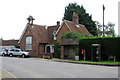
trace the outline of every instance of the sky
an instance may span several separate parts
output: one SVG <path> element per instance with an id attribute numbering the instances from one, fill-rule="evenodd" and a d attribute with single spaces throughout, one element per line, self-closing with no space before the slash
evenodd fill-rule
<path id="1" fill-rule="evenodd" d="M 83 5 L 83 6 L 86 10 L 87 13 L 92 14 L 92 19 L 101 23 L 102 25 L 103 17 L 103 10 L 102 6 L 104 3 L 105 9 L 105 24 L 107 24 L 109 22 L 115 23 L 115 31 L 117 35 L 118 33 L 118 4 L 119 0 L 1 0 L 0 3 L 0 39 L 1 37 L 5 40 L 14 39 L 19 39 L 27 23 L 27 19 L 29 15 L 31 15 L 35 18 L 34 23 L 34 24 L 43 25 L 51 26 L 52 25 L 56 25 L 56 22 L 59 21 L 62 23 L 62 19 L 64 15 L 66 5 L 67 7 L 69 3 L 73 3 L 76 2 L 79 6 Z"/>

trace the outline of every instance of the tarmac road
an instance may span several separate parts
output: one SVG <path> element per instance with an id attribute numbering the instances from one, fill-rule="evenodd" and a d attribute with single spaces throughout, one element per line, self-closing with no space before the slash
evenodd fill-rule
<path id="1" fill-rule="evenodd" d="M 2 69 L 6 71 L 12 75 L 13 77 L 18 78 L 118 78 L 118 67 L 99 66 L 93 65 L 76 64 L 70 63 L 55 62 L 50 60 L 40 59 L 27 58 L 23 58 L 7 57 L 0 57 L 1 58 L 2 58 Z"/>

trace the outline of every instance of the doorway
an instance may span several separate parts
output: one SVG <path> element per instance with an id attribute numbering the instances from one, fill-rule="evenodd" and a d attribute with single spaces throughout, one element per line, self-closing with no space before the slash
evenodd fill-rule
<path id="1" fill-rule="evenodd" d="M 101 61 L 101 45 L 99 44 L 92 44 L 92 57 L 91 55 L 92 59 L 91 57 L 92 61 Z"/>

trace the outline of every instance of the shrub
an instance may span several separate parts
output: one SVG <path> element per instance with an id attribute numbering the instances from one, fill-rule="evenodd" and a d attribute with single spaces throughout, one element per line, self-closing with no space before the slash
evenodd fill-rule
<path id="1" fill-rule="evenodd" d="M 52 57 L 48 56 L 44 56 L 45 59 L 52 59 Z"/>
<path id="2" fill-rule="evenodd" d="M 85 34 L 77 32 L 68 32 L 64 33 L 61 37 L 63 39 L 78 39 L 82 37 L 94 37 L 90 34 Z"/>

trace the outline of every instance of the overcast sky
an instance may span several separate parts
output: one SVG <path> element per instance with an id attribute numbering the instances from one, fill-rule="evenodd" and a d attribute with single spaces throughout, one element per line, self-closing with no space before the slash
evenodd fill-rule
<path id="1" fill-rule="evenodd" d="M 12 39 L 19 39 L 27 23 L 27 20 L 26 20 L 29 15 L 32 15 L 35 19 L 34 24 L 45 25 L 49 26 L 52 25 L 56 25 L 57 20 L 58 21 L 62 22 L 62 19 L 64 15 L 65 9 L 66 6 L 70 3 L 77 2 L 78 5 L 84 5 L 82 6 L 86 9 L 87 13 L 92 14 L 92 19 L 101 23 L 102 25 L 102 18 L 103 14 L 102 7 L 103 3 L 105 6 L 105 24 L 107 24 L 109 22 L 115 23 L 115 30 L 117 35 L 118 33 L 118 1 L 120 0 L 1 0 L 0 3 L 0 39 L 1 37 L 5 40 Z"/>

